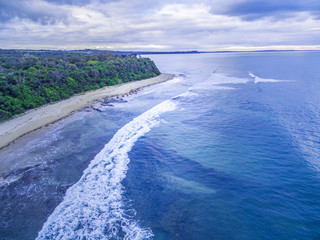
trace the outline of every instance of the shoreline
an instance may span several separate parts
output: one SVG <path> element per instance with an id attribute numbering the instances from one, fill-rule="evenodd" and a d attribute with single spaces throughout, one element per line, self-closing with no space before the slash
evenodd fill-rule
<path id="1" fill-rule="evenodd" d="M 95 100 L 102 99 L 108 97 L 113 97 L 121 95 L 125 95 L 140 88 L 141 88 L 167 81 L 173 78 L 173 74 L 163 73 L 156 77 L 130 82 L 112 86 L 109 86 L 96 90 L 78 94 L 69 98 L 55 103 L 42 106 L 38 108 L 27 111 L 27 112 L 17 116 L 0 124 L 0 150 L 10 145 L 19 138 L 27 134 L 43 127 L 47 125 L 58 121 L 85 107 L 92 105 Z"/>

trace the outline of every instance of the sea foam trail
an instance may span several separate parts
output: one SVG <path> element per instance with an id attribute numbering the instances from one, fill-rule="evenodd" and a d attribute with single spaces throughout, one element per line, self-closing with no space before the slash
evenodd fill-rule
<path id="1" fill-rule="evenodd" d="M 166 100 L 134 119 L 119 130 L 105 147 L 95 157 L 84 172 L 80 180 L 67 190 L 66 194 L 63 200 L 49 217 L 38 234 L 37 239 L 108 239 L 150 239 L 153 235 L 151 229 L 144 229 L 139 226 L 137 221 L 133 219 L 134 214 L 131 213 L 135 210 L 126 208 L 122 195 L 124 191 L 123 187 L 121 183 L 126 176 L 129 160 L 128 153 L 138 139 L 160 123 L 159 115 L 165 112 L 171 111 L 176 108 L 176 103 L 172 100 Z"/>
<path id="2" fill-rule="evenodd" d="M 283 80 L 273 79 L 261 78 L 257 76 L 250 72 L 249 71 L 249 76 L 254 79 L 254 83 L 267 82 L 265 83 L 270 82 L 268 83 L 277 82 L 290 82 L 290 80 Z"/>

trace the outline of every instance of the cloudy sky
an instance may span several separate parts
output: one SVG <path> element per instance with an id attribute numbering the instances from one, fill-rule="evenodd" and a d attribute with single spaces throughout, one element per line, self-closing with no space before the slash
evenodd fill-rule
<path id="1" fill-rule="evenodd" d="M 93 48 L 116 50 L 151 50 L 156 51 L 187 50 L 247 50 L 270 49 L 320 49 L 320 0 L 153 0 L 0 0 L 0 48 L 66 49 L 74 49 Z"/>

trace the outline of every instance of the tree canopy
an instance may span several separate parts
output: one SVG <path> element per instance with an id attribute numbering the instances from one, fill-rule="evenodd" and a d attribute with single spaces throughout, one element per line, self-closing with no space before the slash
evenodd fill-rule
<path id="1" fill-rule="evenodd" d="M 43 105 L 65 99 L 79 93 L 121 83 L 149 78 L 159 75 L 160 73 L 153 61 L 147 58 L 137 58 L 135 54 L 127 55 L 116 55 L 109 52 L 102 52 L 98 55 L 94 55 L 74 53 L 66 55 L 56 55 L 54 51 L 40 54 L 13 52 L 9 50 L 0 50 L 0 121 L 10 118 L 15 115 L 22 113 L 29 109 L 35 108 Z"/>

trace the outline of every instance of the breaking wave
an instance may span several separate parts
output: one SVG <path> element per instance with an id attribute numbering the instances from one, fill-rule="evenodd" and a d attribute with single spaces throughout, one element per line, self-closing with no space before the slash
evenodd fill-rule
<path id="1" fill-rule="evenodd" d="M 121 183 L 126 176 L 130 160 L 128 156 L 128 153 L 138 139 L 160 123 L 159 114 L 173 110 L 177 107 L 175 101 L 167 100 L 137 117 L 120 129 L 90 163 L 79 181 L 67 190 L 66 194 L 63 200 L 49 217 L 38 234 L 37 239 L 131 239 L 150 239 L 153 235 L 151 229 L 141 227 L 136 219 L 134 220 L 135 211 L 126 204 L 123 198 L 124 189 Z"/>
<path id="2" fill-rule="evenodd" d="M 249 71 L 249 75 L 252 79 L 253 77 L 254 83 L 268 82 L 270 83 L 274 82 L 272 83 L 277 82 L 291 82 L 288 80 L 283 80 L 273 79 L 261 78 L 257 76 L 250 72 Z"/>

